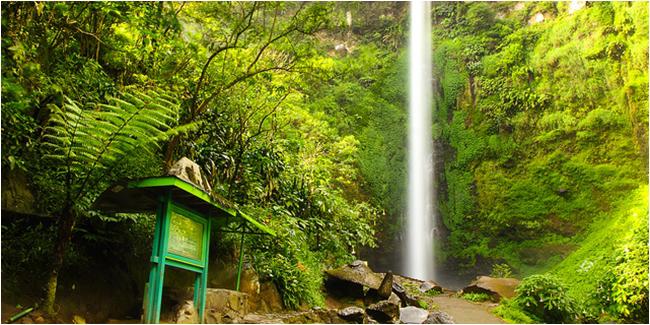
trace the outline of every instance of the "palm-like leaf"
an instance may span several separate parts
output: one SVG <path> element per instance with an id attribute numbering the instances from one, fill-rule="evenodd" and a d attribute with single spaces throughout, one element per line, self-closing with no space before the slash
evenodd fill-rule
<path id="1" fill-rule="evenodd" d="M 179 106 L 173 99 L 155 92 L 123 94 L 122 98 L 109 98 L 108 104 L 98 104 L 94 110 L 83 109 L 67 97 L 64 106 L 55 108 L 48 125 L 45 129 L 44 144 L 50 153 L 43 157 L 49 159 L 58 167 L 65 170 L 68 192 L 77 191 L 71 199 L 78 198 L 90 186 L 94 186 L 117 165 L 129 156 L 152 152 L 159 148 L 161 142 L 170 136 L 190 130 L 196 125 L 172 126 L 177 125 Z"/>

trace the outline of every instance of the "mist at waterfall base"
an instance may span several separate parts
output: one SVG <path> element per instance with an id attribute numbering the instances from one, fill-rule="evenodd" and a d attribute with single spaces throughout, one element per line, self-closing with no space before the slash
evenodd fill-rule
<path id="1" fill-rule="evenodd" d="M 428 1 L 412 1 L 410 14 L 409 55 L 409 119 L 408 142 L 408 208 L 407 212 L 404 255 L 405 275 L 414 278 L 426 280 L 435 280 L 434 252 L 433 239 L 435 230 L 434 185 L 432 124 L 432 94 L 433 88 L 432 77 L 431 18 L 430 20 L 431 6 Z"/>

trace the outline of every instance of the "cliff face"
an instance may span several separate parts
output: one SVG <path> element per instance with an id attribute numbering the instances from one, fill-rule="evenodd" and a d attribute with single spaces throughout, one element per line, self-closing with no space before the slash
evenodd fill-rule
<path id="1" fill-rule="evenodd" d="M 435 74 L 439 82 L 434 132 L 443 149 L 444 171 L 439 180 L 441 211 L 444 223 L 449 231 L 445 251 L 447 256 L 472 267 L 477 260 L 505 261 L 523 274 L 552 265 L 572 252 L 593 221 L 614 213 L 616 202 L 647 182 L 648 120 L 648 8 L 640 3 L 590 3 L 585 6 L 572 6 L 568 3 L 446 3 L 435 6 L 434 47 Z"/>

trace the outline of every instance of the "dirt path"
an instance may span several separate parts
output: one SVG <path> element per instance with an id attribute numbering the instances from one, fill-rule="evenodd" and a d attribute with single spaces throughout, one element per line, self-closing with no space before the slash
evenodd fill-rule
<path id="1" fill-rule="evenodd" d="M 490 306 L 485 303 L 474 303 L 454 296 L 450 294 L 442 294 L 428 299 L 439 306 L 439 310 L 444 312 L 452 316 L 455 323 L 474 324 L 505 324 L 505 322 L 490 312 Z"/>

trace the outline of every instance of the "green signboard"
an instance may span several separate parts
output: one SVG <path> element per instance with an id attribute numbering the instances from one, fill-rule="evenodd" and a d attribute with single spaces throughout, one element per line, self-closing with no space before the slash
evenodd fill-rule
<path id="1" fill-rule="evenodd" d="M 204 232 L 204 225 L 186 216 L 181 215 L 176 211 L 171 212 L 169 235 L 168 250 L 171 253 L 194 260 L 201 261 L 202 257 Z"/>

